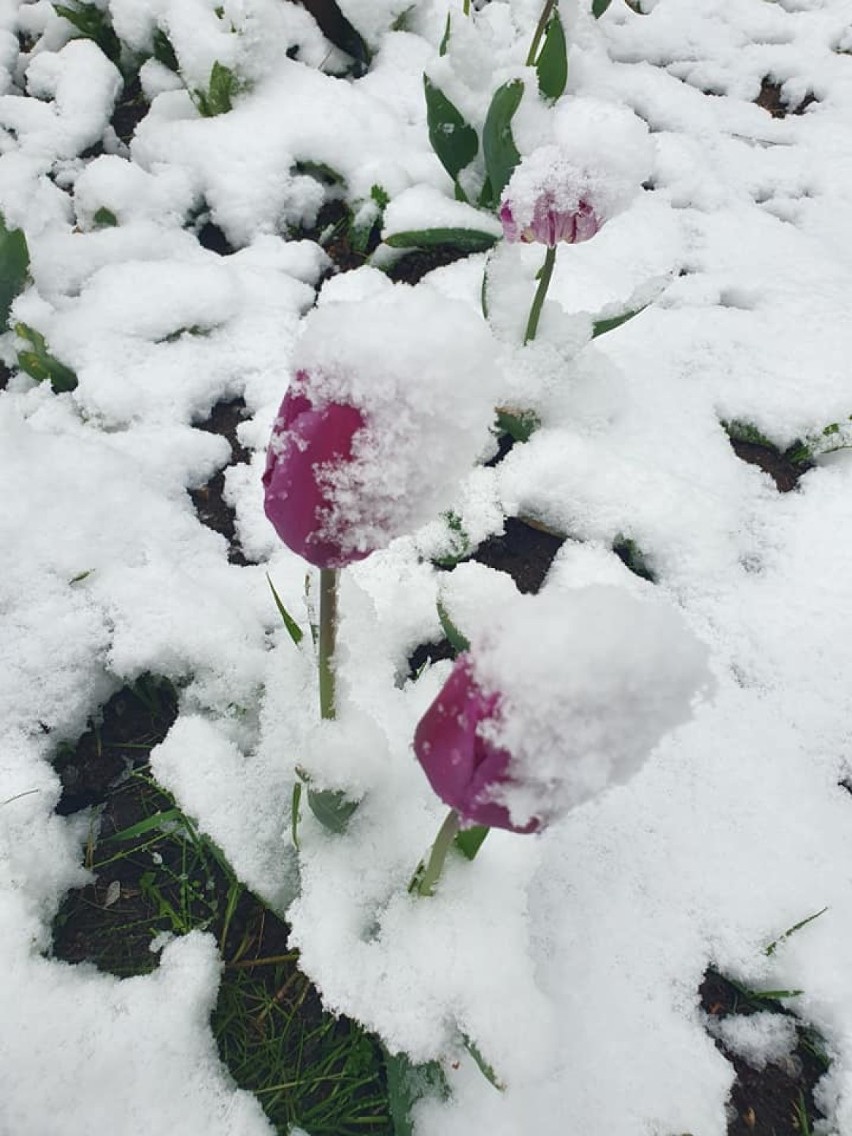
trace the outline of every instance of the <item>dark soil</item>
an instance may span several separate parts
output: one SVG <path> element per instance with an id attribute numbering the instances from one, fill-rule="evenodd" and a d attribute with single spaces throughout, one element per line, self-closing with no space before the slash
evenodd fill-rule
<path id="1" fill-rule="evenodd" d="M 472 554 L 471 559 L 511 576 L 520 592 L 528 594 L 537 593 L 542 586 L 550 566 L 565 538 L 532 526 L 519 518 L 509 517 L 505 522 L 503 535 L 486 539 Z"/>
<path id="2" fill-rule="evenodd" d="M 415 284 L 434 269 L 448 265 L 468 256 L 470 254 L 452 246 L 442 246 L 427 250 L 414 250 L 403 255 L 388 272 L 389 278 L 395 282 Z"/>
<path id="3" fill-rule="evenodd" d="M 228 241 L 222 229 L 211 221 L 207 219 L 199 228 L 197 232 L 197 238 L 201 246 L 208 250 L 213 252 L 220 256 L 230 256 L 235 250 Z"/>
<path id="4" fill-rule="evenodd" d="M 111 124 L 120 140 L 127 145 L 131 142 L 137 126 L 146 115 L 149 109 L 149 105 L 142 91 L 138 75 L 125 82 L 122 92 L 111 119 Z"/>
<path id="5" fill-rule="evenodd" d="M 225 472 L 226 466 L 212 477 L 204 486 L 188 491 L 199 519 L 205 525 L 224 536 L 228 544 L 228 559 L 230 563 L 244 566 L 252 563 L 243 553 L 236 535 L 235 512 L 224 500 Z M 240 443 L 237 436 L 237 427 L 246 415 L 246 406 L 242 397 L 217 403 L 206 420 L 196 424 L 196 428 L 224 436 L 231 446 L 232 458 L 228 465 L 247 463 L 250 459 L 250 454 Z"/>
<path id="6" fill-rule="evenodd" d="M 736 1071 L 736 1079 L 731 1091 L 728 1136 L 806 1136 L 822 1114 L 814 1103 L 814 1088 L 829 1066 L 817 1034 L 791 1012 L 785 1003 L 744 989 L 711 968 L 706 973 L 699 991 L 702 1009 L 712 1018 L 721 1019 L 735 1014 L 748 1015 L 761 1011 L 769 1011 L 791 1017 L 796 1021 L 798 1041 L 794 1053 L 784 1063 L 771 1063 L 758 1072 L 716 1039 L 715 1044 Z M 804 1113 L 808 1127 L 801 1122 Z"/>
<path id="7" fill-rule="evenodd" d="M 731 437 L 730 443 L 737 456 L 745 462 L 756 465 L 772 477 L 779 492 L 789 492 L 797 488 L 802 475 L 813 467 L 810 463 L 792 460 L 788 452 L 783 453 L 773 447 Z"/>
<path id="8" fill-rule="evenodd" d="M 4 363 L 0 362 L 0 390 L 3 390 L 7 387 L 8 383 L 14 372 L 7 367 Z"/>
<path id="9" fill-rule="evenodd" d="M 73 746 L 64 744 L 56 752 L 54 760 L 62 785 L 62 793 L 56 811 L 61 815 L 69 815 L 87 807 L 103 802 L 110 788 L 129 772 L 146 762 L 151 749 L 163 740 L 177 717 L 177 691 L 170 682 L 145 674 L 131 686 L 124 688 L 111 697 L 85 734 Z"/>
<path id="10" fill-rule="evenodd" d="M 766 110 L 774 118 L 783 118 L 789 115 L 802 115 L 808 107 L 818 101 L 812 91 L 796 106 L 791 106 L 783 101 L 781 84 L 773 80 L 770 76 L 765 76 L 761 83 L 761 90 L 755 101 L 756 105 Z"/>

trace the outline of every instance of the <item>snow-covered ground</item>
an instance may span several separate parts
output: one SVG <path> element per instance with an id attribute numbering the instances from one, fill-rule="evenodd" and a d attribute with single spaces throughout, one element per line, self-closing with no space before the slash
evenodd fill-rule
<path id="1" fill-rule="evenodd" d="M 852 413 L 852 0 L 643 0 L 644 16 L 616 0 L 598 23 L 583 0 L 563 6 L 570 44 L 568 91 L 556 108 L 570 134 L 572 99 L 593 99 L 635 112 L 651 129 L 646 188 L 590 242 L 561 249 L 538 340 L 521 350 L 510 337 L 523 324 L 542 250 L 517 250 L 488 277 L 503 372 L 540 412 L 544 427 L 494 469 L 477 469 L 458 487 L 454 507 L 474 542 L 523 513 L 569 535 L 544 585 L 548 595 L 596 583 L 646 592 L 609 549 L 619 533 L 636 541 L 657 574 L 659 592 L 708 648 L 713 679 L 689 722 L 666 734 L 640 772 L 528 837 L 495 830 L 474 863 L 452 862 L 433 899 L 409 897 L 406 883 L 445 813 L 410 750 L 415 725 L 448 674 L 448 662 L 401 684 L 409 651 L 439 634 L 436 596 L 473 631 L 514 598 L 510 581 L 474 564 L 442 577 L 419 555 L 438 541 L 434 523 L 345 571 L 341 599 L 339 719 L 318 724 L 312 659 L 285 635 L 264 576 L 304 624 L 303 562 L 280 545 L 261 508 L 264 452 L 300 327 L 328 261 L 320 246 L 283 235 L 314 220 L 323 189 L 295 163 L 324 163 L 344 176 L 349 203 L 366 203 L 380 184 L 402 228 L 455 216 L 451 183 L 429 147 L 421 73 L 465 75 L 451 92 L 470 116 L 482 115 L 496 83 L 520 74 L 539 9 L 535 0 L 494 1 L 467 23 L 455 3 L 449 55 L 438 59 L 448 9 L 444 0 L 340 0 L 375 55 L 362 79 L 323 73 L 340 62 L 303 8 L 269 0 L 106 0 L 114 28 L 128 48 L 149 51 L 154 27 L 168 33 L 187 85 L 203 88 L 217 59 L 245 80 L 230 113 L 203 119 L 179 78 L 155 61 L 142 68 L 151 107 L 128 150 L 108 127 L 121 76 L 93 42 L 76 40 L 46 1 L 3 0 L 0 10 L 0 211 L 30 242 L 32 286 L 16 300 L 12 318 L 38 330 L 80 383 L 66 394 L 16 373 L 0 396 L 0 1127 L 3 1136 L 169 1131 L 179 1136 L 258 1136 L 271 1130 L 255 1098 L 235 1089 L 219 1063 L 207 1020 L 219 980 L 214 940 L 197 934 L 165 946 L 156 973 L 123 981 L 49 958 L 51 919 L 66 890 L 83 882 L 82 822 L 53 813 L 61 789 L 49 758 L 121 684 L 149 670 L 182 683 L 181 716 L 153 757 L 154 773 L 220 845 L 243 880 L 289 917 L 304 966 L 331 1009 L 353 1015 L 417 1062 L 444 1057 L 453 1094 L 418 1107 L 416 1136 L 570 1134 L 723 1136 L 732 1071 L 706 1031 L 696 990 L 709 963 L 755 987 L 802 990 L 794 1008 L 823 1035 L 833 1062 L 817 1093 L 829 1133 L 852 1134 L 852 800 L 838 783 L 849 774 L 852 739 L 852 461 L 845 451 L 823 457 L 788 495 L 734 454 L 720 422 L 746 421 L 783 449 Z M 229 564 L 224 540 L 198 522 L 188 495 L 229 459 L 225 440 L 194 427 L 219 400 L 241 395 L 250 413 L 239 432 L 254 461 L 228 471 L 225 487 L 251 567 Z M 325 784 L 364 798 L 344 837 L 332 837 L 306 815 L 301 828 L 300 894 L 287 820 L 296 762 Z M 434 272 L 420 285 L 478 310 L 484 253 Z M 642 315 L 591 345 L 585 318 L 652 285 L 658 298 Z M 185 228 L 190 211 L 206 207 L 238 252 L 220 258 Z M 370 268 L 327 282 L 322 296 L 358 302 L 382 287 Z M 792 107 L 815 95 L 804 113 L 776 119 L 754 103 L 768 75 Z M 516 119 L 518 148 L 538 144 L 542 109 L 528 98 Z M 778 1049 L 778 1029 L 755 1024 L 739 1042 L 760 1058 Z M 462 1049 L 470 1037 L 506 1088 L 497 1092 Z M 766 954 L 784 930 L 825 906 L 825 914 Z M 105 208 L 119 224 L 93 223 Z M 423 479 L 436 457 L 422 451 Z"/>

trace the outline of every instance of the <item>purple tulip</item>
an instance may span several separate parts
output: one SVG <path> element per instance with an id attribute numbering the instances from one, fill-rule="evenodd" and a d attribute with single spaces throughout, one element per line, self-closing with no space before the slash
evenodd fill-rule
<path id="1" fill-rule="evenodd" d="M 519 223 L 517 217 L 519 211 L 510 199 L 503 200 L 499 213 L 505 239 L 510 242 L 539 243 L 552 248 L 561 242 L 578 243 L 591 239 L 598 231 L 602 222 L 591 205 L 582 199 L 572 208 L 560 207 L 553 192 L 545 191 L 536 199 L 531 217 Z"/>
<path id="2" fill-rule="evenodd" d="M 333 402 L 314 406 L 306 392 L 309 377 L 305 371 L 298 371 L 279 409 L 268 449 L 265 472 L 263 476 L 265 512 L 282 541 L 292 550 L 318 568 L 338 568 L 368 556 L 373 549 L 353 546 L 347 541 L 347 527 L 334 504 L 334 474 L 354 460 L 353 448 L 356 437 L 365 426 L 365 416 L 356 406 Z"/>
<path id="3" fill-rule="evenodd" d="M 450 676 L 417 727 L 414 743 L 415 753 L 433 789 L 440 798 L 458 812 L 463 822 L 507 829 L 519 833 L 532 833 L 541 826 L 535 817 L 524 826 L 513 824 L 509 808 L 502 802 L 503 790 L 514 784 L 511 774 L 512 755 L 489 738 L 492 726 L 500 721 L 500 694 L 486 694 L 477 682 L 470 654 L 462 654 L 456 661 Z"/>

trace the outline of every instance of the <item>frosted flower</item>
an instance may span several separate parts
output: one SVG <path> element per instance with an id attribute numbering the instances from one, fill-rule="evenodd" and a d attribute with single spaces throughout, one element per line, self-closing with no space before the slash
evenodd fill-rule
<path id="1" fill-rule="evenodd" d="M 282 542 L 309 562 L 320 568 L 338 568 L 367 556 L 372 549 L 345 546 L 346 529 L 332 523 L 334 509 L 333 472 L 353 460 L 353 441 L 366 422 L 361 411 L 350 405 L 337 403 L 315 406 L 308 395 L 310 384 L 307 372 L 299 371 L 279 408 L 268 450 L 263 482 L 265 511 Z"/>
<path id="2" fill-rule="evenodd" d="M 531 219 L 524 227 L 520 226 L 515 218 L 512 201 L 504 198 L 499 213 L 505 238 L 510 242 L 540 243 L 554 248 L 559 242 L 578 243 L 589 239 L 596 234 L 601 224 L 589 202 L 580 200 L 574 209 L 566 210 L 560 208 L 555 193 L 545 190 L 536 201 Z"/>
<path id="3" fill-rule="evenodd" d="M 365 298 L 322 303 L 306 317 L 293 362 L 297 370 L 275 420 L 263 479 L 265 512 L 285 544 L 318 568 L 338 568 L 361 559 L 437 516 L 452 503 L 462 478 L 470 471 L 488 440 L 495 396 L 495 354 L 490 331 L 479 313 L 425 289 L 388 284 Z"/>
<path id="4" fill-rule="evenodd" d="M 502 195 L 499 215 L 507 241 L 537 242 L 553 247 L 560 242 L 577 243 L 588 240 L 595 235 L 604 223 L 628 204 L 635 194 L 641 181 L 639 163 L 623 161 L 621 155 L 613 154 L 611 144 L 605 134 L 598 139 L 596 148 L 591 148 L 587 137 L 567 138 L 565 143 L 544 145 L 524 157 L 514 171 Z M 584 125 L 588 134 L 589 124 L 583 122 L 590 109 L 583 103 L 573 107 L 578 127 Z"/>
<path id="5" fill-rule="evenodd" d="M 414 744 L 415 752 L 436 794 L 459 813 L 465 822 L 527 833 L 539 827 L 537 819 L 520 826 L 514 825 L 508 807 L 495 798 L 495 791 L 511 785 L 509 774 L 511 755 L 488 737 L 487 727 L 500 717 L 500 694 L 485 694 L 477 682 L 470 656 L 465 654 L 457 659 L 451 675 L 417 727 Z"/>
<path id="6" fill-rule="evenodd" d="M 708 682 L 705 647 L 692 635 L 675 609 L 656 597 L 643 598 L 616 586 L 590 586 L 520 597 L 457 660 L 449 678 L 419 723 L 415 736 L 414 750 L 435 792 L 466 821 L 527 833 L 534 831 L 587 800 L 634 775 L 667 732 L 690 718 L 693 695 Z"/>

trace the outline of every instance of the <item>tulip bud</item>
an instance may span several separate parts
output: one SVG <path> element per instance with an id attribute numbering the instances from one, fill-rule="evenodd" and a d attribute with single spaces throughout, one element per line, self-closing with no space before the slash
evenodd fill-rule
<path id="1" fill-rule="evenodd" d="M 416 728 L 414 750 L 434 790 L 465 821 L 530 833 L 615 784 L 626 780 L 639 769 L 665 733 L 690 718 L 693 695 L 708 682 L 705 647 L 691 634 L 677 611 L 655 597 L 642 598 L 616 586 L 590 586 L 520 597 L 456 661 L 452 673 Z"/>
<path id="2" fill-rule="evenodd" d="M 309 388 L 309 376 L 301 370 L 296 375 L 279 409 L 267 453 L 266 468 L 263 477 L 265 512 L 282 541 L 310 563 L 322 568 L 338 568 L 367 556 L 372 549 L 347 546 L 345 532 L 335 527 L 333 492 L 334 471 L 353 461 L 355 439 L 366 423 L 362 412 L 354 406 L 338 403 L 314 406 L 304 391 Z"/>
<path id="3" fill-rule="evenodd" d="M 285 545 L 319 568 L 338 568 L 361 559 L 430 520 L 450 506 L 461 482 L 487 443 L 495 398 L 495 353 L 490 332 L 480 314 L 424 288 L 387 284 L 365 298 L 323 303 L 307 316 L 294 359 L 297 369 L 275 420 L 263 479 L 265 512 Z"/>
<path id="4" fill-rule="evenodd" d="M 516 220 L 511 199 L 504 199 L 499 212 L 505 239 L 510 242 L 539 243 L 554 248 L 559 242 L 578 243 L 588 240 L 596 234 L 601 224 L 591 205 L 582 199 L 573 208 L 565 209 L 560 208 L 555 193 L 545 190 L 535 201 L 532 216 L 523 227 Z"/>
<path id="5" fill-rule="evenodd" d="M 524 833 L 534 831 L 539 825 L 536 819 L 521 827 L 513 824 L 508 808 L 494 796 L 511 784 L 509 769 L 511 755 L 488 737 L 488 727 L 500 719 L 500 694 L 485 694 L 475 678 L 471 656 L 464 654 L 457 659 L 450 676 L 437 698 L 420 721 L 415 734 L 415 752 L 436 794 L 459 813 L 465 822 L 506 829 Z"/>

